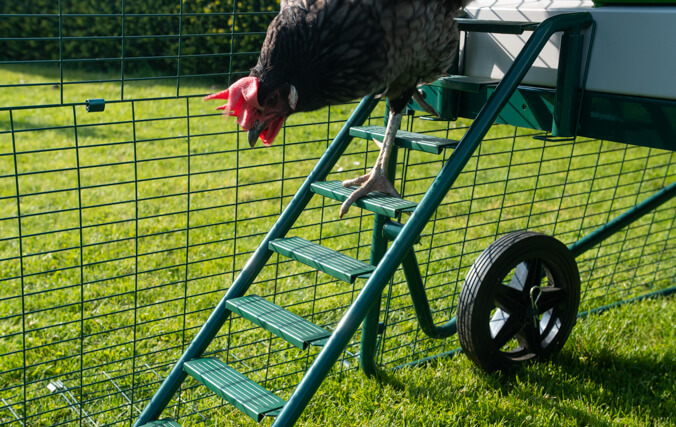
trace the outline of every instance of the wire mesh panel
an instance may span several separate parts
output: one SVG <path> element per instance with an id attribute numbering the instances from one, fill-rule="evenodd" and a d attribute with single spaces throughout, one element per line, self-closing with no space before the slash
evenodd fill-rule
<path id="1" fill-rule="evenodd" d="M 277 6 L 266 2 L 84 2 L 62 0 L 58 2 L 0 3 L 1 40 L 7 47 L 0 56 L 0 268 L 0 425 L 130 425 L 211 312 L 349 115 L 353 104 L 290 117 L 275 146 L 252 148 L 233 120 L 226 121 L 200 98 L 248 72 Z M 556 140 L 542 132 L 495 125 L 414 247 L 436 322 L 452 318 L 465 273 L 483 249 L 504 233 L 525 228 L 551 234 L 569 245 L 676 179 L 676 159 L 673 152 L 590 139 Z M 578 258 L 583 284 L 582 311 L 673 285 L 676 246 L 673 199 Z M 283 397 L 288 397 L 319 350 L 302 351 L 232 315 L 207 351 Z M 331 331 L 365 283 L 346 284 L 291 261 L 273 256 L 250 290 Z M 418 326 L 402 273 L 397 273 L 383 295 L 378 362 L 389 368 L 458 349 L 458 341 L 427 339 Z M 338 204 L 315 196 L 290 233 L 368 262 L 372 235 L 372 216 L 353 207 L 345 220 L 338 220 Z M 224 417 L 247 423 L 218 398 L 188 380 L 166 411 L 187 426 Z M 419 201 L 448 155 L 400 151 L 395 185 L 406 199 Z M 364 173 L 378 154 L 373 142 L 354 142 L 328 179 L 348 179 Z M 409 116 L 406 129 L 460 140 L 469 122 L 437 122 Z M 333 371 L 337 373 L 356 369 L 360 335 L 356 335 Z M 87 112 L 86 100 L 104 99 L 105 110 Z M 381 104 L 367 124 L 381 124 L 385 107 Z"/>

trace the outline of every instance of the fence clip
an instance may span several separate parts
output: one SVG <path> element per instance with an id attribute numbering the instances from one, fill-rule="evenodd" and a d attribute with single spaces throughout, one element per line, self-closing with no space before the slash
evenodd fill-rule
<path id="1" fill-rule="evenodd" d="M 101 98 L 96 98 L 98 99 L 88 99 L 85 101 L 86 111 L 89 112 L 100 112 L 104 111 L 105 107 L 105 100 Z"/>

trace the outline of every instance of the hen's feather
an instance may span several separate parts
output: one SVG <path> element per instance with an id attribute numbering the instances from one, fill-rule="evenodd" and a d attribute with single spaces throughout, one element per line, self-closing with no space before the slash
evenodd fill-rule
<path id="1" fill-rule="evenodd" d="M 454 17 L 463 4 L 462 0 L 283 0 L 279 14 L 270 25 L 257 65 L 250 74 L 260 80 L 259 100 L 265 99 L 268 94 L 285 84 L 296 86 L 299 101 L 295 111 L 309 111 L 328 105 L 343 103 L 368 94 L 380 91 L 394 102 L 400 98 L 406 99 L 397 103 L 403 107 L 418 83 L 432 81 L 448 70 L 457 51 L 458 32 Z"/>

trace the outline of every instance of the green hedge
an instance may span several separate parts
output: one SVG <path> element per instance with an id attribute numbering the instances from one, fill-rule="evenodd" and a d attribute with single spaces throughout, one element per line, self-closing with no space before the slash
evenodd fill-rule
<path id="1" fill-rule="evenodd" d="M 268 24 L 278 11 L 279 3 L 274 0 L 246 0 L 235 3 L 231 0 L 183 0 L 181 16 L 181 0 L 126 0 L 123 7 L 122 1 L 80 0 L 61 0 L 61 12 L 57 0 L 0 1 L 0 36 L 15 39 L 4 43 L 0 55 L 1 61 L 32 61 L 65 59 L 64 67 L 119 71 L 123 56 L 125 74 L 177 75 L 179 64 L 178 56 L 180 47 L 180 75 L 223 73 L 229 71 L 231 58 L 233 72 L 244 72 L 254 65 Z M 235 37 L 231 36 L 234 22 Z"/>

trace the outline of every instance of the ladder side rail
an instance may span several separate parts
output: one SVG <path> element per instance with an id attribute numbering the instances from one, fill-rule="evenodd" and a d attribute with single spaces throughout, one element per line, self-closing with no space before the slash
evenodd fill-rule
<path id="1" fill-rule="evenodd" d="M 310 189 L 311 183 L 324 180 L 347 148 L 352 138 L 349 134 L 350 127 L 363 125 L 379 101 L 371 94 L 362 100 L 336 136 L 330 145 L 263 240 L 226 293 L 192 341 L 134 424 L 135 427 L 157 420 L 177 391 L 187 375 L 182 368 L 185 363 L 201 356 L 227 319 L 230 313 L 226 306 L 227 301 L 244 295 L 272 254 L 268 247 L 269 241 L 285 236 L 310 201 L 314 193 Z"/>
<path id="2" fill-rule="evenodd" d="M 410 249 L 464 167 L 478 147 L 483 138 L 526 74 L 551 36 L 555 33 L 563 31 L 569 33 L 580 32 L 593 22 L 591 14 L 584 12 L 553 16 L 542 22 L 529 39 L 487 102 L 483 107 L 461 141 L 453 152 L 390 248 L 338 325 L 331 337 L 305 375 L 273 425 L 280 426 L 292 426 L 299 417 L 356 331 L 368 312 L 380 296 L 389 279 L 395 272 L 403 258 Z"/>

